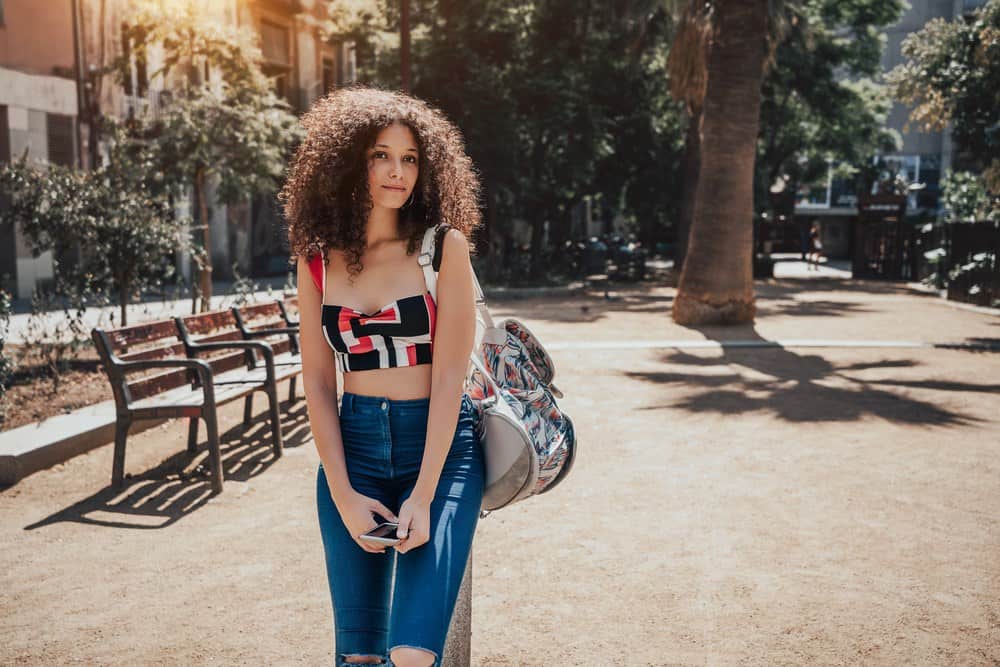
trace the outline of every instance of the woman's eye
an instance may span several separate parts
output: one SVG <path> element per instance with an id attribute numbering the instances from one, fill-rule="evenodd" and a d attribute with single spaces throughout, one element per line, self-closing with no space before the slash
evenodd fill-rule
<path id="1" fill-rule="evenodd" d="M 415 164 L 417 161 L 416 157 L 411 155 L 409 155 L 404 158 L 410 162 Z"/>
<path id="2" fill-rule="evenodd" d="M 382 158 L 386 157 L 386 153 L 383 151 L 376 151 L 372 154 L 374 158 Z"/>

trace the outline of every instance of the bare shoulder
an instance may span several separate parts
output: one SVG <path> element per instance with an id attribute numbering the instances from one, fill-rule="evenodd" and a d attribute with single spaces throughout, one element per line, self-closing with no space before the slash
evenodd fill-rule
<path id="1" fill-rule="evenodd" d="M 459 229 L 451 228 L 445 234 L 443 239 L 442 262 L 450 264 L 458 262 L 467 262 L 470 255 L 470 246 L 467 238 Z"/>

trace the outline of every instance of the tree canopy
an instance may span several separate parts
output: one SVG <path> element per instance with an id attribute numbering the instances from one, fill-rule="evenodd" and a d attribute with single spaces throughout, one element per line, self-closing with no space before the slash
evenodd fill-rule
<path id="1" fill-rule="evenodd" d="M 193 1 L 167 10 L 155 4 L 141 4 L 128 19 L 125 29 L 134 45 L 133 50 L 141 52 L 158 45 L 163 54 L 163 65 L 151 77 L 161 77 L 173 98 L 158 116 L 133 118 L 127 125 L 131 139 L 150 150 L 152 171 L 161 175 L 167 188 L 178 194 L 193 185 L 197 204 L 199 230 L 195 260 L 200 269 L 200 294 L 202 311 L 209 307 L 211 292 L 210 234 L 208 228 L 208 209 L 211 203 L 232 204 L 256 194 L 277 192 L 291 148 L 302 136 L 302 130 L 287 101 L 277 97 L 260 68 L 261 54 L 249 32 L 208 20 Z M 128 59 L 119 57 L 114 66 L 120 80 L 130 75 Z M 215 181 L 215 202 L 208 202 L 208 185 Z"/>
<path id="2" fill-rule="evenodd" d="M 893 94 L 901 102 L 913 106 L 909 120 L 925 130 L 942 130 L 951 122 L 953 137 L 959 149 L 959 158 L 968 161 L 967 167 L 982 172 L 987 188 L 996 196 L 1000 196 L 1000 0 L 990 0 L 969 15 L 949 22 L 939 18 L 929 21 L 923 29 L 908 36 L 902 44 L 902 52 L 906 60 L 886 75 Z"/>
<path id="3" fill-rule="evenodd" d="M 761 126 L 757 163 L 757 196 L 759 208 L 770 186 L 778 179 L 787 176 L 792 185 L 806 183 L 826 176 L 829 161 L 838 166 L 841 173 L 851 173 L 874 153 L 898 149 L 899 135 L 884 126 L 891 103 L 883 87 L 875 82 L 885 39 L 880 30 L 898 20 L 904 8 L 902 0 L 859 0 L 853 3 L 834 0 L 802 0 L 798 2 L 785 2 L 778 21 L 771 28 L 775 47 L 772 62 L 762 86 Z"/>

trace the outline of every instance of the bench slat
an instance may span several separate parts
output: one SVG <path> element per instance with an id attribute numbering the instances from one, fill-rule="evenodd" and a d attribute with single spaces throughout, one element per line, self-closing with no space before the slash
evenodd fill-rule
<path id="1" fill-rule="evenodd" d="M 111 330 L 106 332 L 112 344 L 115 353 L 134 344 L 139 344 L 166 338 L 176 340 L 177 336 L 176 326 L 172 320 L 159 320 Z"/>

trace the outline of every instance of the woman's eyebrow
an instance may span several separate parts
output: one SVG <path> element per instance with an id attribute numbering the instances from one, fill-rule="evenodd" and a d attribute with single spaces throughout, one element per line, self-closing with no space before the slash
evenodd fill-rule
<path id="1" fill-rule="evenodd" d="M 372 147 L 376 147 L 389 148 L 391 147 L 385 144 L 376 144 Z M 416 148 L 411 147 L 411 148 L 406 149 L 407 151 L 414 152 L 418 152 Z"/>

